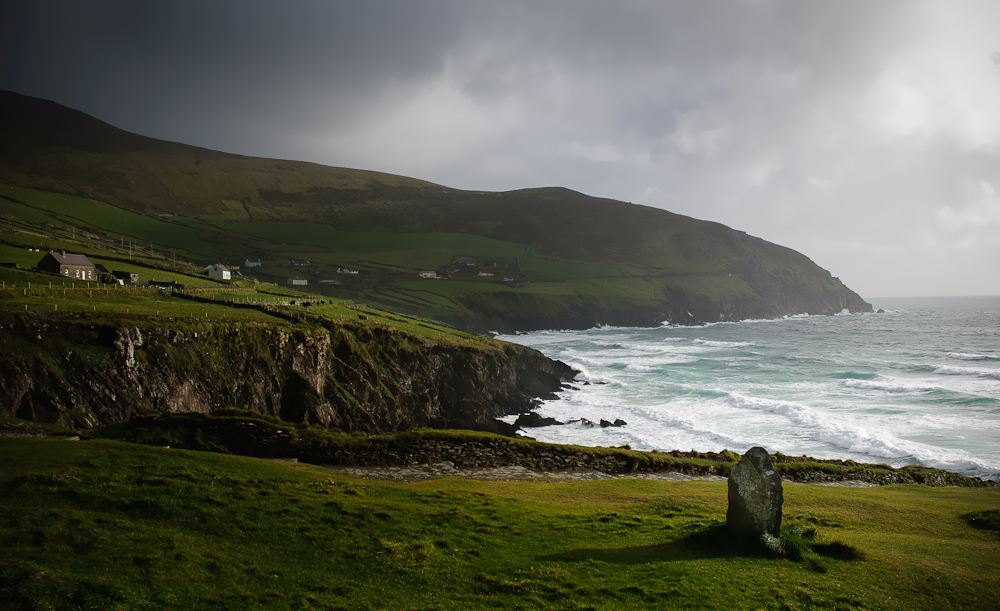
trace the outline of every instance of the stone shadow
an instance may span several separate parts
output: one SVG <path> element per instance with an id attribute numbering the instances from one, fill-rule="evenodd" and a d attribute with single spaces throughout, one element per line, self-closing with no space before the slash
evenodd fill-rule
<path id="1" fill-rule="evenodd" d="M 577 562 L 591 560 L 617 564 L 640 564 L 726 558 L 782 558 L 795 561 L 808 559 L 814 564 L 820 557 L 834 560 L 849 561 L 862 560 L 866 557 L 860 550 L 837 541 L 822 543 L 815 541 L 815 532 L 802 536 L 793 532 L 782 532 L 782 537 L 765 539 L 756 534 L 734 531 L 724 523 L 716 523 L 698 529 L 678 539 L 654 545 L 603 549 L 581 549 L 543 556 L 539 560 L 562 562 Z"/>
<path id="2" fill-rule="evenodd" d="M 571 562 L 591 560 L 617 564 L 641 564 L 655 562 L 670 562 L 717 558 L 740 557 L 750 558 L 773 557 L 773 553 L 761 543 L 759 536 L 733 532 L 723 523 L 717 523 L 700 529 L 675 540 L 659 544 L 633 547 L 600 549 L 581 549 L 543 556 L 539 560 Z"/>

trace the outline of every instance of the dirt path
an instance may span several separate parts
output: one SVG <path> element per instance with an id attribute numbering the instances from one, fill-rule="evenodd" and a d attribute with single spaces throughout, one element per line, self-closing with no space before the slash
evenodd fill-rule
<path id="1" fill-rule="evenodd" d="M 429 464 L 405 466 L 340 466 L 324 465 L 328 468 L 343 474 L 366 479 L 400 482 L 409 482 L 446 477 L 465 477 L 480 480 L 504 481 L 545 479 L 560 481 L 582 481 L 616 479 L 644 479 L 675 482 L 696 480 L 724 482 L 728 479 L 717 475 L 705 476 L 694 476 L 676 472 L 638 473 L 615 475 L 592 470 L 578 471 L 535 471 L 519 466 L 459 469 L 448 460 Z M 836 482 L 818 482 L 812 485 L 847 487 L 871 487 L 877 484 L 849 480 Z M 799 484 L 790 480 L 784 480 L 783 484 Z"/>

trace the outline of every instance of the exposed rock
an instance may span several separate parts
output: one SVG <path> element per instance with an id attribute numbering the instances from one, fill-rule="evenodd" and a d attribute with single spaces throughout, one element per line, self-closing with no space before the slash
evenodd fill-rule
<path id="1" fill-rule="evenodd" d="M 535 411 L 520 414 L 514 425 L 516 427 L 540 427 L 554 425 L 562 425 L 563 423 L 554 418 L 541 416 Z"/>
<path id="2" fill-rule="evenodd" d="M 774 468 L 770 457 L 764 448 L 757 446 L 747 451 L 730 473 L 728 483 L 728 499 L 727 526 L 732 530 L 749 533 L 766 533 L 776 537 L 780 536 L 783 498 L 782 479 Z"/>
<path id="3" fill-rule="evenodd" d="M 628 424 L 623 420 L 619 418 L 612 422 L 608 420 L 602 419 L 600 421 L 600 425 L 602 428 L 613 427 L 619 427 Z"/>
<path id="4" fill-rule="evenodd" d="M 245 409 L 295 422 L 308 422 L 349 431 L 378 433 L 420 427 L 477 429 L 513 435 L 517 428 L 494 419 L 527 411 L 573 376 L 573 369 L 526 347 L 503 343 L 485 348 L 424 342 L 392 328 L 334 324 L 324 328 L 247 323 L 206 326 L 150 324 L 125 326 L 66 321 L 44 322 L 24 318 L 4 321 L 0 330 L 0 414 L 75 428 L 85 428 L 126 421 L 141 415 L 178 411 L 206 412 L 222 408 Z"/>

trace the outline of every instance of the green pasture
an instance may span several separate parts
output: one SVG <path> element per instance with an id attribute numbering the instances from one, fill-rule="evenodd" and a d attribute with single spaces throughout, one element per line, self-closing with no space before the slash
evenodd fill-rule
<path id="1" fill-rule="evenodd" d="M 184 299 L 144 285 L 133 286 L 69 280 L 53 275 L 0 267 L 0 314 L 50 317 L 61 320 L 82 317 L 90 321 L 105 320 L 115 323 L 129 321 L 225 322 L 263 322 L 288 324 L 286 319 L 268 312 L 294 313 L 305 316 L 313 323 L 329 322 L 374 327 L 386 327 L 438 342 L 478 343 L 481 338 L 432 321 L 392 313 L 313 293 L 267 284 L 204 282 L 200 286 L 181 274 L 155 273 L 154 278 L 168 281 L 174 276 L 189 287 L 182 292 L 204 299 L 212 299 L 212 304 Z M 265 306 L 274 310 L 262 311 L 240 305 Z M 138 268 L 140 275 L 150 270 Z"/>
<path id="2" fill-rule="evenodd" d="M 667 287 L 678 289 L 693 294 L 704 295 L 713 300 L 722 300 L 736 296 L 753 295 L 753 290 L 741 277 L 725 274 L 720 275 L 690 276 L 677 276 L 657 279 L 658 282 Z"/>
<path id="3" fill-rule="evenodd" d="M 326 224 L 297 222 L 255 222 L 251 223 L 220 223 L 220 227 L 236 232 L 245 233 L 268 241 L 287 244 L 312 246 L 324 251 L 333 253 L 360 254 L 401 251 L 411 251 L 431 248 L 466 256 L 515 259 L 522 256 L 527 245 L 508 242 L 473 235 L 448 233 L 344 232 Z"/>
<path id="4" fill-rule="evenodd" d="M 354 479 L 320 467 L 114 442 L 0 438 L 0 605 L 5 609 L 651 609 L 992 609 L 1000 598 L 996 561 L 1000 547 L 998 531 L 974 528 L 970 516 L 996 514 L 1000 501 L 997 490 L 908 486 L 859 489 L 785 485 L 785 544 L 777 548 L 735 539 L 725 531 L 726 483 L 618 479 L 599 481 L 480 481 L 455 477 L 400 484 Z"/>
<path id="5" fill-rule="evenodd" d="M 106 234 L 109 240 L 120 240 L 123 235 L 126 246 L 129 239 L 141 241 L 140 246 L 148 249 L 151 243 L 154 249 L 171 248 L 187 256 L 213 256 L 216 252 L 217 234 L 208 230 L 195 228 L 176 222 L 180 218 L 173 216 L 153 217 L 133 212 L 91 199 L 68 195 L 51 193 L 0 184 L 0 194 L 23 201 L 27 207 L 0 198 L 0 211 L 37 222 L 54 221 L 76 226 L 78 232 L 88 229 Z M 187 224 L 196 221 L 184 219 Z"/>
<path id="6" fill-rule="evenodd" d="M 599 277 L 604 278 L 610 277 L 614 278 L 626 276 L 644 275 L 649 270 L 640 270 L 633 266 L 628 266 L 571 261 L 536 255 L 525 257 L 521 262 L 521 271 L 533 282 L 569 281 Z"/>
<path id="7" fill-rule="evenodd" d="M 53 316 L 59 318 L 74 316 L 121 321 L 140 319 L 162 320 L 167 319 L 211 321 L 263 321 L 284 324 L 283 320 L 254 309 L 233 308 L 221 303 L 201 303 L 171 297 L 157 289 L 148 287 L 132 288 L 94 283 L 87 289 L 87 282 L 76 282 L 76 287 L 48 288 L 47 284 L 35 283 L 29 288 L 20 285 L 16 288 L 0 289 L 0 312 L 10 314 Z"/>
<path id="8" fill-rule="evenodd" d="M 234 200 L 225 203 L 231 219 L 212 224 L 203 220 L 169 215 L 146 216 L 89 199 L 0 185 L 0 194 L 26 202 L 27 206 L 0 199 L 0 209 L 17 218 L 0 231 L 12 242 L 93 254 L 95 262 L 104 262 L 100 255 L 123 257 L 121 234 L 139 239 L 133 265 L 105 261 L 107 268 L 138 272 L 143 283 L 151 279 L 179 282 L 191 287 L 212 287 L 210 279 L 144 269 L 139 258 L 164 268 L 174 264 L 173 255 L 179 252 L 182 267 L 192 258 L 198 267 L 208 260 L 241 265 L 245 258 L 262 257 L 264 266 L 243 271 L 249 276 L 285 286 L 288 278 L 299 275 L 310 280 L 309 290 L 358 301 L 369 301 L 389 309 L 426 318 L 457 320 L 502 316 L 524 319 L 540 306 L 554 317 L 563 308 L 603 307 L 618 310 L 661 304 L 667 291 L 717 300 L 743 298 L 754 293 L 742 278 L 723 272 L 730 262 L 719 258 L 710 242 L 683 231 L 683 221 L 674 229 L 647 232 L 629 246 L 635 255 L 621 259 L 630 263 L 588 261 L 586 242 L 554 242 L 549 252 L 578 253 L 578 261 L 554 256 L 541 247 L 460 233 L 347 232 L 319 222 L 246 221 L 242 204 Z M 11 260 L 32 267 L 42 254 L 0 246 L 0 261 Z M 323 269 L 318 275 L 288 266 L 288 259 L 307 259 Z M 420 270 L 451 271 L 450 280 L 425 280 L 415 277 Z M 359 276 L 338 275 L 335 268 L 343 266 L 360 269 Z M 455 266 L 456 257 L 474 257 L 476 267 Z M 588 238 L 603 244 L 612 238 L 599 232 Z M 75 242 L 67 232 L 71 222 L 79 225 Z M 84 229 L 105 235 L 100 239 L 86 239 Z M 339 286 L 317 284 L 322 279 L 339 279 Z M 484 268 L 494 273 L 494 277 L 477 277 Z M 515 278 L 509 286 L 501 281 L 504 277 Z M 593 231 L 590 223 L 575 229 Z M 150 245 L 161 258 L 151 258 Z"/>
<path id="9" fill-rule="evenodd" d="M 139 274 L 139 283 L 146 284 L 150 279 L 167 282 L 174 281 L 189 286 L 200 287 L 221 286 L 220 282 L 204 276 L 192 275 L 168 271 L 143 265 L 139 262 L 124 262 L 91 255 L 87 258 L 95 264 L 102 264 L 110 270 L 131 272 Z M 0 243 L 0 262 L 15 262 L 25 269 L 18 271 L 11 270 L 4 279 L 10 278 L 16 282 L 17 275 L 22 275 L 27 283 L 28 274 L 38 282 L 52 283 L 62 285 L 72 281 L 50 274 L 30 272 L 45 255 L 47 251 L 30 251 L 26 248 L 12 246 Z M 159 263 L 170 264 L 162 261 Z"/>

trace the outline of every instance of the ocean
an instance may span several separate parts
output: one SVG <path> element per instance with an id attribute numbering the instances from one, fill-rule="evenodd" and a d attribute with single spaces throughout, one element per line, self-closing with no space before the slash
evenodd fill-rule
<path id="1" fill-rule="evenodd" d="M 628 446 L 638 450 L 744 451 L 759 444 L 771 452 L 889 464 L 895 467 L 918 464 L 1000 481 L 1000 297 L 965 297 L 961 298 L 897 298 L 872 300 L 884 313 L 801 316 L 691 327 L 621 328 L 604 327 L 583 331 L 544 331 L 500 337 L 536 349 L 579 370 L 578 381 L 536 411 L 566 424 L 527 429 L 524 433 L 541 441 L 596 446 Z M 588 426 L 582 421 L 623 420 L 628 424 L 618 427 Z"/>

